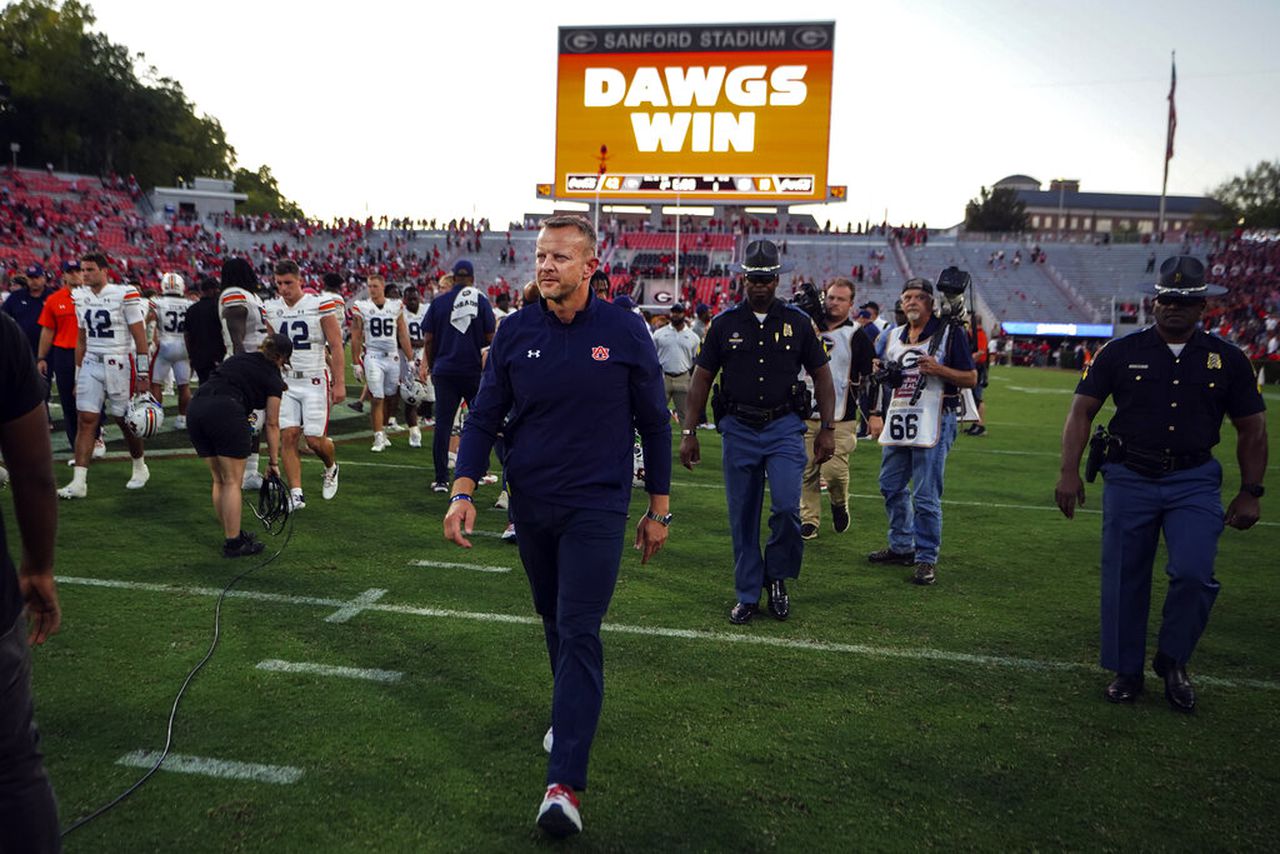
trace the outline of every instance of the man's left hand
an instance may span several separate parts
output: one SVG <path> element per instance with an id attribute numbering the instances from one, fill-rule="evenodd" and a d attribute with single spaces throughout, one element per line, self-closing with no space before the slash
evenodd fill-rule
<path id="1" fill-rule="evenodd" d="M 635 549 L 642 551 L 641 563 L 644 564 L 663 547 L 669 534 L 668 527 L 645 516 L 641 518 L 637 530 L 635 545 Z"/>
<path id="2" fill-rule="evenodd" d="M 330 386 L 330 402 L 333 404 L 341 403 L 345 398 L 345 381 L 341 378 L 335 376 Z"/>
<path id="3" fill-rule="evenodd" d="M 833 457 L 835 449 L 835 431 L 823 429 L 818 431 L 814 441 L 814 460 L 816 464 L 821 465 Z"/>
<path id="4" fill-rule="evenodd" d="M 1245 492 L 1239 492 L 1231 502 L 1226 511 L 1224 518 L 1225 524 L 1241 530 L 1245 530 L 1253 526 L 1260 518 L 1260 503 L 1259 499 Z"/>

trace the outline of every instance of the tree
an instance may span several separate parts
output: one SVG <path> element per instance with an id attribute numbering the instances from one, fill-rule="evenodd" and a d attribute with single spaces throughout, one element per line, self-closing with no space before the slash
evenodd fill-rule
<path id="1" fill-rule="evenodd" d="M 1280 161 L 1263 161 L 1242 176 L 1238 176 L 1220 185 L 1209 195 L 1226 208 L 1225 225 L 1242 225 L 1247 228 L 1280 228 Z"/>
<path id="2" fill-rule="evenodd" d="M 177 81 L 163 77 L 123 46 L 112 43 L 106 35 L 91 31 L 96 20 L 90 7 L 79 0 L 19 0 L 0 11 L 0 77 L 10 88 L 8 109 L 0 116 L 0 137 L 19 143 L 26 162 L 53 163 L 63 169 L 94 174 L 133 174 L 141 186 L 148 187 L 198 175 L 230 178 L 236 157 L 218 120 L 197 114 Z"/>
<path id="3" fill-rule="evenodd" d="M 248 195 L 248 200 L 239 207 L 240 212 L 253 215 L 267 214 L 286 219 L 303 219 L 304 214 L 301 208 L 294 202 L 284 197 L 280 191 L 277 180 L 273 175 L 268 165 L 262 165 L 256 172 L 243 168 L 236 169 L 234 177 L 235 189 Z"/>
<path id="4" fill-rule="evenodd" d="M 1027 230 L 1028 220 L 1025 210 L 1025 202 L 1018 199 L 1016 190 L 1009 188 L 1000 188 L 990 191 L 985 187 L 980 187 L 980 197 L 970 200 L 966 206 L 965 219 L 966 230 L 996 233 L 1003 232 L 1020 232 Z"/>

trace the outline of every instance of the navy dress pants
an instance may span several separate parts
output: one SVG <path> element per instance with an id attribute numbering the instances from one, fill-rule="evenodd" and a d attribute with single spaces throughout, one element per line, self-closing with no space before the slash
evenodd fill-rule
<path id="1" fill-rule="evenodd" d="M 432 374 L 432 381 L 435 392 L 435 423 L 432 446 L 434 470 L 434 483 L 450 484 L 448 461 L 449 446 L 453 427 L 460 405 L 465 400 L 469 406 L 477 394 L 480 382 L 480 374 L 466 375 Z"/>

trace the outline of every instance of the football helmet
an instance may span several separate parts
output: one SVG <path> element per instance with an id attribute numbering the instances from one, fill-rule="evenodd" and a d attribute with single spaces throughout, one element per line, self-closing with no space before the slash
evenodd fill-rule
<path id="1" fill-rule="evenodd" d="M 164 412 L 161 406 L 150 393 L 146 392 L 136 395 L 131 399 L 124 416 L 124 424 L 133 436 L 144 439 L 153 437 L 159 432 L 164 420 Z"/>
<path id="2" fill-rule="evenodd" d="M 401 381 L 399 390 L 402 401 L 409 407 L 415 407 L 428 400 L 428 390 L 425 384 L 415 377 L 410 377 Z"/>
<path id="3" fill-rule="evenodd" d="M 172 273 L 166 273 L 161 277 L 160 286 L 161 293 L 167 295 L 176 295 L 180 296 L 186 293 L 186 284 L 182 274 Z"/>

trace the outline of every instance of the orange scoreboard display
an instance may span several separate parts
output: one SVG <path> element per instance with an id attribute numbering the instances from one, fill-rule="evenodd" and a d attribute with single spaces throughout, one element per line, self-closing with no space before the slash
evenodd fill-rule
<path id="1" fill-rule="evenodd" d="M 555 197 L 561 199 L 670 200 L 729 203 L 753 201 L 826 202 L 834 22 L 809 23 L 560 28 L 557 95 Z"/>

